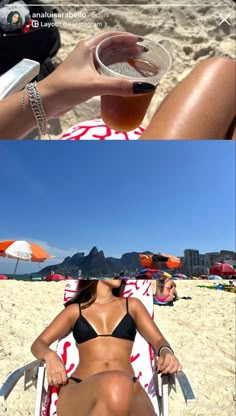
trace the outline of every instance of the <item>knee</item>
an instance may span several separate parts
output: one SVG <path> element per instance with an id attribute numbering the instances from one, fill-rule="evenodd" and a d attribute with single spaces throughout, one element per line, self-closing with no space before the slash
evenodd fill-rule
<path id="1" fill-rule="evenodd" d="M 119 409 L 121 415 L 125 413 L 130 407 L 132 402 L 133 396 L 133 392 L 134 388 L 132 379 L 125 374 L 119 371 L 111 371 L 104 374 L 101 379 L 99 385 L 101 394 L 106 397 L 106 402 L 108 406 L 112 409 Z"/>
<path id="2" fill-rule="evenodd" d="M 212 69 L 220 71 L 223 74 L 228 76 L 229 71 L 230 72 L 235 75 L 236 64 L 234 60 L 228 57 L 220 56 L 216 56 L 214 57 L 208 58 L 204 60 L 197 64 L 197 68 L 200 68 L 204 70 L 212 70 Z"/>

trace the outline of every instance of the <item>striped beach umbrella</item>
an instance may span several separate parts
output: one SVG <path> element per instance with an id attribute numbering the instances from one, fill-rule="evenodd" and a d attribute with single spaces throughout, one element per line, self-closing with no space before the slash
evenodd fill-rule
<path id="1" fill-rule="evenodd" d="M 52 258 L 55 256 L 50 256 L 43 248 L 38 245 L 34 243 L 23 240 L 8 240 L 0 242 L 0 256 L 5 257 L 12 258 L 17 260 L 13 276 L 14 277 L 16 273 L 17 268 L 19 261 L 27 261 L 36 262 L 40 263 L 45 261 L 47 259 Z"/>

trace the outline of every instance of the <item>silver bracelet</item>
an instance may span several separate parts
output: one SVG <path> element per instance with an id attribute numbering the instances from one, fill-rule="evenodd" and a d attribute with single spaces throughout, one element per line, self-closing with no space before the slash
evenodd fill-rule
<path id="1" fill-rule="evenodd" d="M 160 357 L 161 351 L 164 349 L 168 349 L 173 355 L 174 353 L 174 352 L 170 346 L 164 345 L 160 347 L 157 353 L 157 356 Z"/>
<path id="2" fill-rule="evenodd" d="M 48 135 L 47 123 L 47 119 L 45 111 L 43 106 L 41 97 L 37 86 L 37 82 L 35 80 L 35 82 L 27 84 L 24 90 L 22 98 L 22 109 L 24 112 L 26 107 L 25 104 L 25 93 L 27 89 L 28 93 L 30 105 L 38 127 L 40 135 L 40 139 L 42 135 L 43 136 L 47 135 L 50 140 L 51 138 L 49 134 Z"/>

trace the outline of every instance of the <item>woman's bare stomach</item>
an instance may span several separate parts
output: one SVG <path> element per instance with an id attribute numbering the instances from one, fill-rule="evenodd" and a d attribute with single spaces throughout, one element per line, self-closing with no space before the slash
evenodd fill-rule
<path id="1" fill-rule="evenodd" d="M 135 377 L 134 371 L 130 363 L 123 363 L 119 361 L 113 362 L 115 361 L 111 362 L 100 360 L 102 361 L 89 363 L 89 365 L 84 366 L 81 364 L 79 364 L 75 371 L 71 374 L 71 376 L 77 377 L 83 380 L 88 377 L 95 374 L 107 371 L 119 371 L 123 372 L 131 377 Z"/>
<path id="2" fill-rule="evenodd" d="M 128 341 L 123 341 L 123 345 L 120 345 L 120 340 L 113 342 L 107 342 L 105 346 L 104 343 L 99 342 L 93 342 L 94 345 L 87 345 L 87 348 L 80 348 L 79 354 L 80 358 L 80 361 L 77 367 L 71 376 L 77 377 L 83 380 L 88 377 L 95 374 L 106 371 L 121 371 L 130 376 L 131 377 L 135 376 L 133 368 L 130 361 L 130 358 L 132 350 L 132 343 Z"/>

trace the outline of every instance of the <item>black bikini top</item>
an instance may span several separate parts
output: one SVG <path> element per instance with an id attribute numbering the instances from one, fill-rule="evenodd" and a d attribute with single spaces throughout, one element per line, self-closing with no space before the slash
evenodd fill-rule
<path id="1" fill-rule="evenodd" d="M 112 337 L 127 340 L 134 341 L 136 333 L 136 325 L 132 317 L 129 313 L 128 308 L 128 298 L 126 298 L 126 313 L 119 323 L 113 331 L 112 334 L 105 334 L 99 335 L 87 320 L 81 313 L 81 307 L 79 303 L 80 314 L 73 327 L 73 335 L 77 344 L 83 343 L 95 338 L 100 337 Z"/>

